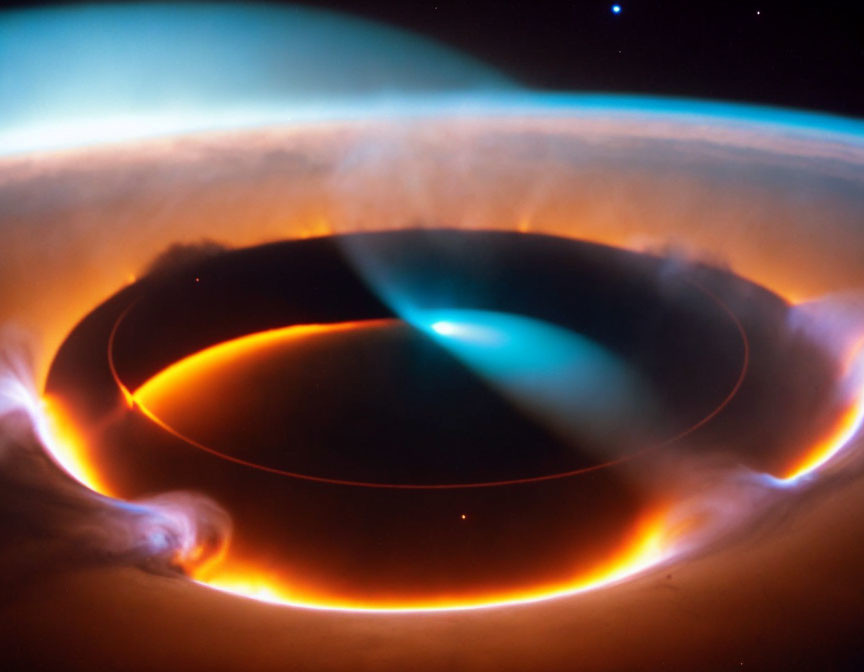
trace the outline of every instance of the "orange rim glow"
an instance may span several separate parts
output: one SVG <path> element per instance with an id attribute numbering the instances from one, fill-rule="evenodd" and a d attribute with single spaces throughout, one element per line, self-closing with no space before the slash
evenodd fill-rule
<path id="1" fill-rule="evenodd" d="M 828 435 L 809 450 L 805 456 L 782 480 L 787 481 L 794 481 L 815 471 L 827 463 L 841 451 L 854 437 L 864 424 L 864 386 L 862 386 L 834 424 Z M 845 361 L 843 373 L 847 376 L 851 374 L 854 366 L 859 363 L 864 352 L 864 337 L 851 350 Z"/>
<path id="2" fill-rule="evenodd" d="M 46 395 L 41 399 L 40 420 L 36 422 L 40 437 L 54 460 L 63 470 L 73 478 L 95 492 L 109 497 L 116 498 L 95 467 L 87 458 L 86 444 L 87 440 L 70 417 L 60 400 Z"/>

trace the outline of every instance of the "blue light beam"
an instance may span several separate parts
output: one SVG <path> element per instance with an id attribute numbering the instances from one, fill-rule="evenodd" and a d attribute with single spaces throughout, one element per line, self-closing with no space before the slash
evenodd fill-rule
<path id="1" fill-rule="evenodd" d="M 645 385 L 622 360 L 595 342 L 570 330 L 540 320 L 508 313 L 468 309 L 412 310 L 406 314 L 410 322 L 427 333 L 506 398 L 568 440 L 618 446 L 629 437 L 638 435 L 643 424 L 653 415 Z"/>

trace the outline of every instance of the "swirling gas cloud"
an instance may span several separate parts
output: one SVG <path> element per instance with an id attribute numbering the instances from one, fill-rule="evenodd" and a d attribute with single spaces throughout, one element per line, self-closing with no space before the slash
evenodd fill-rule
<path id="1" fill-rule="evenodd" d="M 794 470 L 780 478 L 732 467 L 683 462 L 669 467 L 677 475 L 674 501 L 617 563 L 587 580 L 537 593 L 458 608 L 559 597 L 606 585 L 709 547 L 768 511 L 790 505 L 816 486 L 853 473 L 864 410 L 864 269 L 860 256 L 864 241 L 864 123 L 823 115 L 713 102 L 620 96 L 544 95 L 504 87 L 502 79 L 474 64 L 475 74 L 443 94 L 387 95 L 367 104 L 355 97 L 327 106 L 332 91 L 323 90 L 314 109 L 288 98 L 261 100 L 246 94 L 241 109 L 224 102 L 205 112 L 197 99 L 170 118 L 146 111 L 132 123 L 108 124 L 104 137 L 93 123 L 64 125 L 50 120 L 30 123 L 24 104 L 17 120 L 6 119 L 0 147 L 0 247 L 6 250 L 0 272 L 0 316 L 28 345 L 33 363 L 29 374 L 12 374 L 20 359 L 5 367 L 3 417 L 26 410 L 39 441 L 57 464 L 97 495 L 63 481 L 61 501 L 91 502 L 87 514 L 116 510 L 113 538 L 137 530 L 117 555 L 133 553 L 138 560 L 167 556 L 165 567 L 188 564 L 204 537 L 227 534 L 227 524 L 215 503 L 200 502 L 187 492 L 158 502 L 122 503 L 102 497 L 97 465 L 81 463 L 63 426 L 50 427 L 37 395 L 53 353 L 74 324 L 96 304 L 136 277 L 168 246 L 213 241 L 232 248 L 280 239 L 426 226 L 546 233 L 668 255 L 672 266 L 693 259 L 726 267 L 794 303 L 791 328 L 806 330 L 836 358 L 841 416 Z M 215 576 L 214 586 L 277 602 L 293 602 L 259 575 Z M 17 435 L 6 429 L 6 446 L 27 443 Z M 465 71 L 457 59 L 447 66 L 461 76 Z M 99 541 L 94 546 L 110 549 L 115 542 Z"/>

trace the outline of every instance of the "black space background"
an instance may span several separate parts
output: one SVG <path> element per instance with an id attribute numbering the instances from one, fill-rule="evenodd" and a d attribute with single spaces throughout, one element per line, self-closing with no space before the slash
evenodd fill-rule
<path id="1" fill-rule="evenodd" d="M 842 2 L 763 2 L 743 0 L 681 2 L 677 1 L 620 0 L 621 14 L 612 14 L 612 2 L 596 0 L 514 2 L 483 0 L 378 1 L 358 0 L 351 2 L 306 3 L 349 11 L 415 30 L 485 59 L 523 84 L 543 88 L 652 93 L 728 99 L 824 110 L 864 117 L 864 2 L 849 0 Z"/>
<path id="2" fill-rule="evenodd" d="M 827 111 L 864 118 L 864 0 L 785 1 L 714 0 L 618 0 L 623 10 L 617 16 L 610 11 L 613 3 L 601 0 L 536 0 L 529 2 L 498 0 L 327 0 L 298 3 L 342 11 L 406 28 L 463 50 L 497 67 L 521 84 L 542 89 L 633 92 L 734 100 Z M 14 3 L 8 7 L 55 3 Z"/>

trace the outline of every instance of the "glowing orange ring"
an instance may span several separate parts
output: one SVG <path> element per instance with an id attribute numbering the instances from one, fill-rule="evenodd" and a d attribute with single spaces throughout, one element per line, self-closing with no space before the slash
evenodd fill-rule
<path id="1" fill-rule="evenodd" d="M 628 461 L 647 452 L 671 445 L 701 428 L 722 412 L 737 394 L 745 380 L 749 367 L 750 347 L 745 328 L 733 311 L 713 293 L 701 285 L 688 278 L 687 282 L 707 296 L 725 312 L 735 326 L 741 340 L 742 349 L 741 366 L 734 384 L 718 405 L 698 421 L 670 438 L 614 460 L 574 470 L 532 477 L 483 482 L 434 484 L 403 484 L 381 483 L 323 477 L 284 470 L 248 461 L 220 452 L 177 431 L 140 403 L 119 377 L 114 360 L 114 347 L 116 332 L 126 316 L 137 302 L 134 302 L 123 311 L 112 327 L 107 344 L 107 360 L 112 377 L 130 408 L 137 408 L 145 417 L 163 430 L 191 446 L 220 458 L 240 465 L 291 478 L 333 485 L 370 488 L 412 490 L 436 490 L 484 488 L 527 484 L 566 478 L 592 472 Z M 313 325 L 291 325 L 273 330 L 278 331 Z M 339 325 L 360 324 L 355 322 L 346 322 Z M 231 340 L 247 339 L 248 335 Z M 363 323 L 378 321 L 364 319 Z"/>

